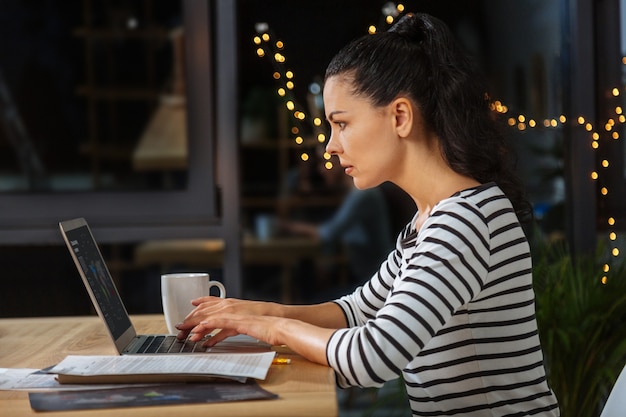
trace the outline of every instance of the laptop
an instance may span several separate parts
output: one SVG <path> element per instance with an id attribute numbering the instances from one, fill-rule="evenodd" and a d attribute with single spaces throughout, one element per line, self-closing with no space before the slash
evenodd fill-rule
<path id="1" fill-rule="evenodd" d="M 269 346 L 247 336 L 240 335 L 223 342 L 212 348 L 201 347 L 204 340 L 196 343 L 186 340 L 180 341 L 173 335 L 164 334 L 142 335 L 137 334 L 91 231 L 84 217 L 59 222 L 61 233 L 98 314 L 103 321 L 112 340 L 117 350 L 120 355 L 133 354 L 166 354 L 197 353 L 240 350 L 267 350 Z"/>

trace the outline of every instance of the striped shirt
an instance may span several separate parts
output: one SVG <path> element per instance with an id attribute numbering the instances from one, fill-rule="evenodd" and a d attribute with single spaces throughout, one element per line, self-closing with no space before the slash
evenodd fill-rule
<path id="1" fill-rule="evenodd" d="M 490 183 L 460 192 L 438 203 L 418 232 L 414 227 L 416 216 L 398 236 L 396 247 L 375 275 L 364 286 L 335 302 L 344 310 L 349 327 L 335 331 L 329 341 L 326 354 L 329 364 L 335 370 L 339 386 L 378 386 L 402 374 L 414 416 L 559 416 L 557 400 L 547 384 L 536 321 L 529 245 L 510 202 L 497 185 Z"/>

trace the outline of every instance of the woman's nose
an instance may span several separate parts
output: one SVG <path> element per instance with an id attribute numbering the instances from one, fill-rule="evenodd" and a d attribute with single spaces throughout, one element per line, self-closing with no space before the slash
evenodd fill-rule
<path id="1" fill-rule="evenodd" d="M 326 148 L 326 152 L 332 155 L 338 154 L 340 150 L 340 149 L 332 131 L 331 132 L 330 137 L 327 143 Z"/>

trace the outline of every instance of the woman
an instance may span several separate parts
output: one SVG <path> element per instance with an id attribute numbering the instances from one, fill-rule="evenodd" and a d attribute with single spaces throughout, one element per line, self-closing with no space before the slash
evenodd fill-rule
<path id="1" fill-rule="evenodd" d="M 308 359 L 334 368 L 339 386 L 378 386 L 402 374 L 413 415 L 464 415 L 481 416 L 526 415 L 559 416 L 557 400 L 547 385 L 535 318 L 530 251 L 518 219 L 529 216 L 529 205 L 524 199 L 520 181 L 515 177 L 506 144 L 496 125 L 481 78 L 454 41 L 452 35 L 442 22 L 426 14 L 405 15 L 389 32 L 361 37 L 347 46 L 329 63 L 324 90 L 325 113 L 333 131 L 326 149 L 336 156 L 358 188 L 369 188 L 389 180 L 404 189 L 416 203 L 417 213 L 397 238 L 396 247 L 377 272 L 362 288 L 334 302 L 308 306 L 287 306 L 278 304 L 206 297 L 192 301 L 197 307 L 179 327 L 181 338 L 192 332 L 193 341 L 216 329 L 224 329 L 207 342 L 211 345 L 240 332 L 273 344 L 285 344 Z"/>

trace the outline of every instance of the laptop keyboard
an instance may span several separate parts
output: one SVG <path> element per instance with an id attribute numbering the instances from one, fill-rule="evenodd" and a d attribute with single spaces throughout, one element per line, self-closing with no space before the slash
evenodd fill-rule
<path id="1" fill-rule="evenodd" d="M 136 353 L 150 354 L 153 353 L 182 353 L 205 352 L 207 348 L 202 346 L 205 340 L 194 342 L 187 340 L 180 340 L 175 336 L 158 335 L 156 336 L 148 337 Z"/>

